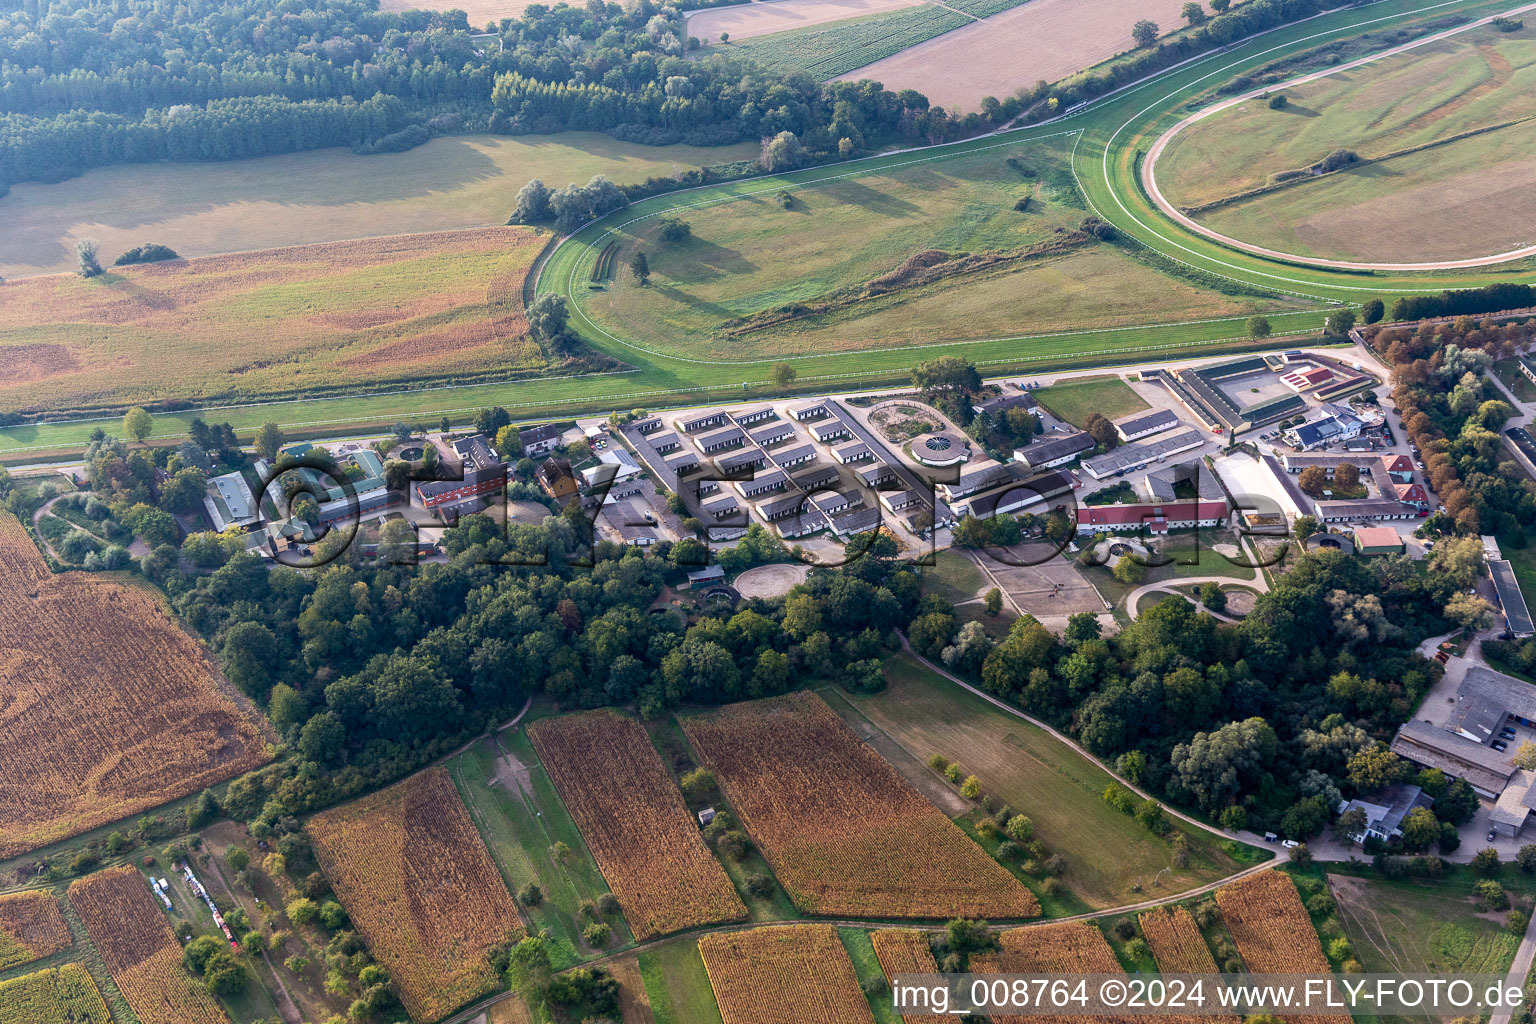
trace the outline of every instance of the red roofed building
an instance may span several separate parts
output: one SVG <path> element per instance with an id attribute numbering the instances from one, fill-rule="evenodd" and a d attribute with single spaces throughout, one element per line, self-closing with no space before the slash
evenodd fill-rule
<path id="1" fill-rule="evenodd" d="M 1399 483 L 1411 483 L 1413 478 L 1414 465 L 1407 455 L 1399 454 L 1390 454 L 1381 456 L 1381 464 L 1384 470 L 1390 474 Z"/>
<path id="2" fill-rule="evenodd" d="M 1160 504 L 1126 504 L 1102 506 L 1082 506 L 1079 510 L 1077 530 L 1080 534 L 1140 532 L 1144 529 L 1151 534 L 1165 534 L 1170 530 L 1221 526 L 1227 520 L 1228 508 L 1225 501 L 1184 501 Z"/>
<path id="3" fill-rule="evenodd" d="M 1400 483 L 1394 485 L 1395 495 L 1399 501 L 1417 506 L 1422 510 L 1427 508 L 1429 504 L 1428 496 L 1423 486 L 1417 483 L 1407 484 Z"/>
<path id="4" fill-rule="evenodd" d="M 1297 393 L 1302 393 L 1325 384 L 1332 379 L 1333 375 L 1332 371 L 1325 367 L 1315 367 L 1302 371 L 1293 371 L 1283 375 L 1280 379 L 1282 383 Z"/>

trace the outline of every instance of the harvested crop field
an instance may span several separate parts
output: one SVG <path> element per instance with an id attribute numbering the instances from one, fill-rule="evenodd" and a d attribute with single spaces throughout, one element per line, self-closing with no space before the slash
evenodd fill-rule
<path id="1" fill-rule="evenodd" d="M 623 142 L 593 131 L 539 136 L 446 136 L 401 153 L 358 155 L 347 149 L 331 148 L 240 160 L 191 163 L 127 164 L 95 169 L 58 184 L 17 184 L 0 201 L 0 218 L 8 229 L 0 235 L 0 276 L 7 278 L 74 271 L 76 241 L 95 238 L 107 264 L 125 249 L 149 241 L 167 245 L 186 257 L 371 237 L 379 234 L 455 230 L 505 223 L 519 187 L 536 176 L 553 188 L 603 174 L 622 186 L 687 168 L 756 158 L 757 141 L 718 147 L 654 146 Z"/>
<path id="2" fill-rule="evenodd" d="M 1191 913 L 1183 906 L 1172 908 L 1161 907 L 1139 914 L 1139 921 L 1143 934 L 1154 955 L 1160 970 L 1165 973 L 1217 973 L 1214 959 Z"/>
<path id="3" fill-rule="evenodd" d="M 900 974 L 938 974 L 938 967 L 931 950 L 927 936 L 919 932 L 900 929 L 883 929 L 871 933 L 870 938 L 882 970 L 888 981 Z M 906 1015 L 902 1020 L 908 1024 L 939 1024 L 947 1019 L 944 1015 L 934 1014 Z"/>
<path id="4" fill-rule="evenodd" d="M 114 981 L 141 1024 L 228 1024 L 227 1016 L 216 1001 L 184 972 L 181 946 L 143 876 L 129 865 L 93 874 L 70 885 L 69 897 Z"/>
<path id="5" fill-rule="evenodd" d="M 151 589 L 88 573 L 52 574 L 17 518 L 0 513 L 0 621 L 7 624 L 0 638 L 0 859 L 5 859 L 200 790 L 268 761 L 263 734 L 218 687 L 200 646 L 165 614 Z"/>
<path id="6" fill-rule="evenodd" d="M 440 11 L 459 10 L 464 11 L 471 30 L 480 31 L 504 18 L 516 18 L 521 16 L 529 5 L 539 0 L 380 0 L 379 9 L 388 12 L 401 12 L 409 10 L 423 10 Z"/>
<path id="7" fill-rule="evenodd" d="M 1124 970 L 1099 929 L 1085 922 L 1068 922 L 1059 924 L 1012 929 L 998 935 L 1001 951 L 975 954 L 970 957 L 970 971 L 976 974 L 1020 974 L 1033 973 L 1056 974 L 1088 973 L 1121 974 Z M 1110 1024 L 1126 1019 L 1066 1014 L 1062 1015 L 1028 1016 L 1000 1014 L 989 1018 L 999 1024 Z"/>
<path id="8" fill-rule="evenodd" d="M 687 20 L 688 33 L 714 45 L 724 31 L 732 41 L 809 27 L 918 5 L 926 0 L 776 0 L 772 2 L 746 3 L 691 12 Z M 724 46 L 703 52 L 731 52 Z"/>
<path id="9" fill-rule="evenodd" d="M 1280 872 L 1268 869 L 1217 889 L 1216 899 L 1224 920 L 1249 971 L 1256 973 L 1326 973 L 1331 969 L 1291 878 Z"/>
<path id="10" fill-rule="evenodd" d="M 528 727 L 528 735 L 617 898 L 637 942 L 688 928 L 745 919 L 747 911 L 726 873 L 704 843 L 695 822 L 643 727 L 633 718 L 604 710 L 538 721 Z"/>
<path id="11" fill-rule="evenodd" d="M 873 1017 L 850 958 L 834 927 L 827 925 L 794 925 L 708 935 L 700 939 L 699 947 L 724 1024 L 848 1024 L 873 1023 Z"/>
<path id="12" fill-rule="evenodd" d="M 1227 928 L 1248 971 L 1256 974 L 1281 973 L 1327 975 L 1331 968 L 1308 914 L 1291 879 L 1279 871 L 1267 869 L 1216 890 L 1216 900 Z M 1281 1017 L 1291 1024 L 1351 1024 L 1348 1014 L 1322 1017 Z"/>
<path id="13" fill-rule="evenodd" d="M 56 898 L 48 892 L 22 892 L 0 897 L 0 972 L 66 950 L 72 943 L 71 935 L 59 909 Z"/>
<path id="14" fill-rule="evenodd" d="M 476 377 L 487 373 L 531 373 L 545 366 L 539 347 L 528 338 L 521 300 L 522 281 L 547 236 L 526 228 L 484 228 L 285 248 L 119 268 L 93 280 L 56 274 L 0 284 L 0 411 L 86 408 L 179 399 L 244 398 L 349 388 L 390 381 Z M 22 353 L 14 369 L 9 359 L 13 349 Z"/>
<path id="15" fill-rule="evenodd" d="M 1002 99 L 1041 80 L 1055 81 L 1132 49 L 1131 27 L 1142 18 L 1149 18 L 1168 31 L 1179 25 L 1184 0 L 1032 0 L 1019 6 L 919 44 L 840 76 L 844 80 L 873 79 L 893 90 L 914 89 L 928 97 L 931 105 L 976 110 L 985 95 Z"/>
<path id="16" fill-rule="evenodd" d="M 112 1024 L 112 1018 L 93 980 L 84 967 L 72 963 L 20 977 L 0 984 L 0 1024 Z"/>
<path id="17" fill-rule="evenodd" d="M 434 1020 L 498 988 L 502 982 L 486 957 L 491 947 L 523 931 L 517 908 L 444 767 L 434 767 L 346 805 L 315 816 L 306 826 L 322 868 L 378 960 L 387 968 L 409 1013 L 417 1020 Z"/>
<path id="18" fill-rule="evenodd" d="M 808 914 L 899 918 L 1028 918 L 1039 914 L 1034 896 L 1011 874 L 976 845 L 871 748 L 862 742 L 820 697 L 805 691 L 781 697 L 727 706 L 719 711 L 680 718 L 685 734 L 717 778 L 796 906 Z"/>

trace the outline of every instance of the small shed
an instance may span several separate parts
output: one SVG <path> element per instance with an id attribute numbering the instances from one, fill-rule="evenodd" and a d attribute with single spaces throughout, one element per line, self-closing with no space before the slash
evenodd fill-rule
<path id="1" fill-rule="evenodd" d="M 709 807 L 702 810 L 698 813 L 698 818 L 701 826 L 707 826 L 716 818 L 716 812 L 713 807 Z"/>

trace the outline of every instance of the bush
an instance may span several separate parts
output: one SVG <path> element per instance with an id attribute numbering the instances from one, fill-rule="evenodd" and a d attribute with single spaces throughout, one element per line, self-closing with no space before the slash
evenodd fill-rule
<path id="1" fill-rule="evenodd" d="M 518 890 L 517 895 L 519 902 L 528 907 L 537 907 L 543 902 L 544 896 L 540 887 L 532 882 L 528 882 Z"/>
<path id="2" fill-rule="evenodd" d="M 1269 98 L 1268 105 L 1270 109 L 1278 110 L 1285 109 L 1288 105 L 1288 100 L 1285 94 L 1281 93 L 1276 93 Z"/>
<path id="3" fill-rule="evenodd" d="M 609 944 L 611 937 L 611 929 L 608 924 L 594 922 L 583 929 L 582 935 L 587 944 L 595 948 L 603 948 Z"/>
<path id="4" fill-rule="evenodd" d="M 1479 851 L 1473 858 L 1471 862 L 1472 869 L 1476 874 L 1489 875 L 1497 874 L 1500 869 L 1501 863 L 1496 849 L 1490 847 Z"/>
<path id="5" fill-rule="evenodd" d="M 301 926 L 313 922 L 319 914 L 319 908 L 314 901 L 306 897 L 300 897 L 291 901 L 286 905 L 285 910 L 288 919 L 295 925 Z"/>
<path id="6" fill-rule="evenodd" d="M 114 261 L 114 265 L 121 266 L 178 259 L 178 253 L 169 247 L 153 243 L 147 243 L 127 250 Z"/>
<path id="7" fill-rule="evenodd" d="M 750 896 L 759 899 L 767 899 L 773 895 L 775 888 L 774 881 L 767 875 L 758 873 L 751 875 L 746 879 L 745 886 Z"/>
<path id="8" fill-rule="evenodd" d="M 679 243 L 688 240 L 691 236 L 691 225 L 687 222 L 675 217 L 665 217 L 661 219 L 659 237 L 662 241 L 670 243 Z"/>
<path id="9" fill-rule="evenodd" d="M 1490 879 L 1485 879 L 1474 883 L 1473 893 L 1482 911 L 1494 911 L 1507 909 L 1509 905 L 1507 894 L 1497 881 Z"/>
<path id="10" fill-rule="evenodd" d="M 1519 909 L 1511 909 L 1506 918 L 1506 927 L 1513 934 L 1523 936 L 1530 923 L 1530 917 L 1528 913 Z"/>

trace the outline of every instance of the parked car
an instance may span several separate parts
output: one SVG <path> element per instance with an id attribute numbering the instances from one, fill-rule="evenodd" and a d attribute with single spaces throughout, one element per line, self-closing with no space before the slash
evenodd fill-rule
<path id="1" fill-rule="evenodd" d="M 1489 842 L 1493 842 L 1495 839 L 1496 833 L 1494 830 L 1490 829 L 1487 834 L 1486 840 Z"/>
<path id="2" fill-rule="evenodd" d="M 1281 844 L 1284 848 L 1291 849 L 1297 848 L 1301 845 L 1298 841 L 1291 839 L 1285 839 Z"/>
<path id="3" fill-rule="evenodd" d="M 1507 750 L 1508 744 L 1502 740 L 1494 740 L 1491 745 L 1496 751 L 1503 752 Z"/>
<path id="4" fill-rule="evenodd" d="M 1508 740 L 1513 740 L 1516 736 L 1516 730 L 1511 727 L 1506 727 L 1500 730 L 1500 738 Z"/>

